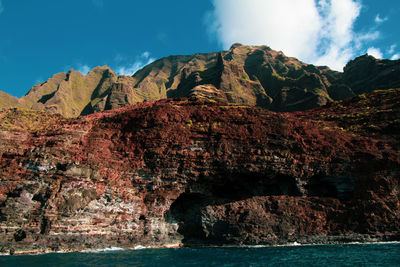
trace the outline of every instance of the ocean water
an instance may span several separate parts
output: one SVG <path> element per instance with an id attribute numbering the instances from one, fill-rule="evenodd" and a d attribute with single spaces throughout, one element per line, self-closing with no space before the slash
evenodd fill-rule
<path id="1" fill-rule="evenodd" d="M 113 250 L 79 253 L 54 253 L 38 255 L 0 256 L 0 266 L 93 266 L 97 267 L 108 266 L 400 266 L 400 243 L 382 243 L 380 244 L 357 244 L 335 245 L 317 245 L 270 247 L 213 248 L 187 248 L 165 249 L 119 250 Z"/>

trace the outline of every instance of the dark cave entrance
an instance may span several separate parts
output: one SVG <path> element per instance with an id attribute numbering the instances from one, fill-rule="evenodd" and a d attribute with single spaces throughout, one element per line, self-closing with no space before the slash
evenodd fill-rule
<path id="1" fill-rule="evenodd" d="M 302 195 L 298 187 L 295 177 L 280 174 L 276 175 L 268 175 L 257 173 L 231 173 L 231 174 L 216 180 L 211 188 L 213 196 L 234 201 L 240 200 L 257 196 L 276 196 L 281 195 L 298 196 Z"/>
<path id="2" fill-rule="evenodd" d="M 206 241 L 207 244 L 222 244 L 226 243 L 223 236 L 229 232 L 229 228 L 226 224 L 220 225 L 217 223 L 213 224 L 213 235 L 210 236 L 206 228 L 209 227 L 207 205 L 221 205 L 228 203 L 246 199 L 257 196 L 276 196 L 280 195 L 301 196 L 295 177 L 284 175 L 268 175 L 257 173 L 242 173 L 238 172 L 228 174 L 210 177 L 204 177 L 195 184 L 196 192 L 191 191 L 190 185 L 187 192 L 181 194 L 173 203 L 165 215 L 167 221 L 176 222 L 179 224 L 178 232 L 185 237 L 183 241 L 186 245 L 200 245 Z"/>
<path id="3" fill-rule="evenodd" d="M 342 199 L 348 199 L 352 197 L 354 192 L 355 184 L 354 177 L 350 176 L 315 176 L 310 179 L 310 181 L 306 187 L 307 191 L 308 191 L 308 195 L 312 196 L 325 197 L 330 197 Z"/>
<path id="4" fill-rule="evenodd" d="M 201 213 L 202 209 L 213 201 L 212 198 L 206 196 L 202 194 L 196 193 L 183 193 L 177 198 L 171 206 L 169 210 L 166 214 L 167 221 L 174 221 L 178 222 L 179 227 L 178 232 L 184 236 L 183 242 L 194 239 L 198 239 L 200 240 L 205 238 L 204 232 L 202 228 L 202 218 Z"/>

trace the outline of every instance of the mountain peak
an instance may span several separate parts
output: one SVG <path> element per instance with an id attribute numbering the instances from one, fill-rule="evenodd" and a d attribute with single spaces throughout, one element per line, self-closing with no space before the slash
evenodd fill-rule
<path id="1" fill-rule="evenodd" d="M 98 66 L 92 69 L 90 72 L 101 72 L 108 71 L 112 71 L 110 67 L 106 65 L 102 65 L 104 66 Z"/>
<path id="2" fill-rule="evenodd" d="M 232 45 L 229 50 L 231 50 L 241 46 L 243 46 L 243 44 L 239 43 L 236 43 L 232 44 Z"/>
<path id="3" fill-rule="evenodd" d="M 171 56 L 160 59 L 146 66 L 131 76 L 119 76 L 107 66 L 96 66 L 85 76 L 72 69 L 65 73 L 58 73 L 45 82 L 35 85 L 19 102 L 11 98 L 9 102 L 29 108 L 60 113 L 68 117 L 72 117 L 147 101 L 178 97 L 186 97 L 252 106 L 260 106 L 275 111 L 294 111 L 308 109 L 320 106 L 334 100 L 338 100 L 374 90 L 400 87 L 400 65 L 399 61 L 380 60 L 368 55 L 364 55 L 349 62 L 344 69 L 344 73 L 333 71 L 328 68 L 305 63 L 293 57 L 287 57 L 282 51 L 276 51 L 265 45 L 253 46 L 236 43 L 227 51 L 180 56 Z M 10 107 L 2 103 L 0 107 Z M 10 99 L 4 95 L 3 99 Z"/>
<path id="4" fill-rule="evenodd" d="M 72 73 L 76 71 L 72 68 L 70 68 L 66 73 L 68 76 L 71 72 Z"/>

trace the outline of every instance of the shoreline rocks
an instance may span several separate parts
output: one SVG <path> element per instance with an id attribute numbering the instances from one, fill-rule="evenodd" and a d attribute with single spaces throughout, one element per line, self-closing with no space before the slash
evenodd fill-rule
<path id="1" fill-rule="evenodd" d="M 186 99 L 169 99 L 156 102 L 148 102 L 70 120 L 40 112 L 14 110 L 1 111 L 0 119 L 0 247 L 13 248 L 15 252 L 40 248 L 52 250 L 79 250 L 109 247 L 159 246 L 174 244 L 205 246 L 214 245 L 273 244 L 289 242 L 310 243 L 328 240 L 333 242 L 366 240 L 392 237 L 397 241 L 400 231 L 400 129 L 398 119 L 400 115 L 400 89 L 376 92 L 337 102 L 310 111 L 287 113 L 276 113 L 260 108 Z"/>

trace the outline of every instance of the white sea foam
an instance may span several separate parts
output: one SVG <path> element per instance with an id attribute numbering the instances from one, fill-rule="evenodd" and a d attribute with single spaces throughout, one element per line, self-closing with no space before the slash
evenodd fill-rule
<path id="1" fill-rule="evenodd" d="M 278 245 L 255 245 L 233 246 L 225 246 L 221 247 L 217 246 L 214 248 L 230 248 L 228 247 L 236 248 L 257 248 L 280 247 L 304 246 L 318 246 L 341 245 L 393 245 L 400 244 L 400 241 L 383 241 L 375 242 L 358 242 L 336 243 L 329 244 L 329 243 L 324 244 L 318 243 L 306 243 L 304 244 L 296 242 Z M 98 253 L 128 250 L 123 248 L 117 247 L 111 247 L 109 248 L 99 249 L 87 250 L 79 251 L 82 253 Z M 37 252 L 24 254 L 32 256 L 38 255 L 49 254 L 55 253 L 60 254 L 66 253 L 70 253 L 73 251 L 56 251 L 52 252 Z M 133 248 L 133 250 L 139 250 L 152 248 L 150 246 L 146 247 L 147 246 L 138 245 Z M 0 253 L 0 256 L 9 256 L 9 253 Z M 207 248 L 211 248 L 214 246 L 210 246 Z"/>
<path id="2" fill-rule="evenodd" d="M 105 252 L 120 251 L 125 250 L 124 248 L 116 247 L 109 247 L 111 248 L 97 249 L 92 250 L 88 250 L 80 251 L 83 253 L 100 253 Z"/>
<path id="3" fill-rule="evenodd" d="M 251 248 L 259 248 L 276 247 L 280 247 L 297 246 L 304 246 L 308 244 L 302 244 L 295 241 L 296 242 L 283 244 L 277 245 L 250 245 L 240 246 L 238 247 Z M 312 245 L 311 243 L 310 245 Z M 235 245 L 234 247 L 236 247 Z"/>
<path id="4" fill-rule="evenodd" d="M 275 246 L 278 247 L 288 247 L 297 246 L 301 246 L 314 245 L 312 244 L 305 244 L 299 243 L 295 241 L 295 242 L 283 244 L 277 245 L 273 245 L 275 248 Z"/>
<path id="5" fill-rule="evenodd" d="M 258 248 L 279 247 L 283 247 L 302 246 L 319 246 L 340 245 L 385 245 L 400 244 L 400 241 L 382 241 L 372 242 L 374 241 L 368 242 L 353 242 L 333 243 L 299 243 L 295 241 L 296 242 L 283 244 L 275 245 L 249 245 L 239 246 L 238 247 L 245 248 Z M 232 247 L 236 247 L 238 246 L 232 246 Z"/>
<path id="6" fill-rule="evenodd" d="M 363 242 L 356 241 L 352 242 L 348 242 L 330 243 L 307 243 L 303 244 L 295 242 L 290 244 L 280 245 L 277 246 L 320 246 L 339 245 L 383 245 L 400 244 L 400 241 L 375 241 L 377 242 L 372 241 L 368 242 Z"/>
<path id="7" fill-rule="evenodd" d="M 148 248 L 149 247 L 141 246 L 143 245 L 138 245 L 134 247 L 134 250 L 140 250 Z"/>
<path id="8" fill-rule="evenodd" d="M 396 244 L 400 244 L 400 241 L 378 241 L 376 242 L 353 242 L 345 243 L 343 244 L 360 245 L 385 245 Z"/>

